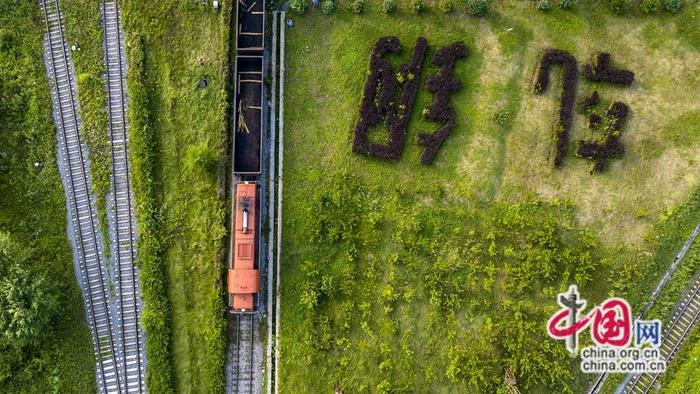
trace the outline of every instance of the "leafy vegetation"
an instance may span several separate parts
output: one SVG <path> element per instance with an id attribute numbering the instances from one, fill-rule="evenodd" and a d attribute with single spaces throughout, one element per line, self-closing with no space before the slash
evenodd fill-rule
<path id="1" fill-rule="evenodd" d="M 351 7 L 352 11 L 356 14 L 362 14 L 365 10 L 366 7 L 365 0 L 353 0 Z"/>
<path id="2" fill-rule="evenodd" d="M 668 12 L 672 14 L 676 14 L 679 13 L 682 7 L 682 1 L 680 0 L 665 0 L 665 7 Z"/>
<path id="3" fill-rule="evenodd" d="M 216 158 L 224 157 L 226 100 L 225 89 L 228 70 L 229 21 L 232 3 L 224 3 L 220 11 L 199 3 L 185 3 L 170 1 L 148 4 L 138 1 L 125 1 L 122 5 L 124 27 L 128 44 L 131 145 L 131 155 L 139 232 L 139 251 L 144 303 L 143 323 L 146 331 L 148 364 L 148 387 L 150 392 L 224 392 L 225 334 L 226 325 L 221 280 L 223 270 L 224 226 L 223 191 L 224 168 Z M 197 88 L 202 77 L 208 81 L 206 88 Z"/>
<path id="4" fill-rule="evenodd" d="M 303 14 L 308 6 L 308 2 L 305 0 L 291 0 L 290 3 L 290 9 L 295 12 L 301 14 Z"/>
<path id="5" fill-rule="evenodd" d="M 46 335 L 51 323 L 55 321 L 58 310 L 58 303 L 57 290 L 54 283 L 49 282 L 44 272 L 34 272 L 30 259 L 31 252 L 23 249 L 14 243 L 6 233 L 0 233 L 0 299 L 0 346 L 17 350 L 22 350 L 33 343 L 40 342 Z"/>
<path id="6" fill-rule="evenodd" d="M 383 8 L 384 12 L 389 13 L 391 13 L 395 11 L 396 9 L 396 0 L 383 0 Z"/>
<path id="7" fill-rule="evenodd" d="M 158 208 L 160 196 L 157 192 L 157 157 L 158 141 L 152 90 L 148 85 L 147 60 L 143 41 L 139 40 L 130 46 L 130 74 L 128 80 L 128 88 L 131 99 L 131 109 L 129 113 L 130 129 L 130 155 L 133 185 L 140 236 L 138 241 L 139 261 L 144 306 L 142 314 L 142 322 L 146 337 L 147 358 L 149 363 L 147 371 L 147 385 L 151 390 L 159 392 L 171 392 L 174 385 L 174 371 L 172 363 L 172 308 L 168 295 L 168 282 L 166 266 L 163 260 L 164 246 L 159 235 L 163 230 L 161 213 Z"/>
<path id="8" fill-rule="evenodd" d="M 593 278 L 609 268 L 594 251 L 597 245 L 592 235 L 571 227 L 572 216 L 566 206 L 554 206 L 532 201 L 515 204 L 496 203 L 469 210 L 457 204 L 440 203 L 444 196 L 439 189 L 422 196 L 409 191 L 367 187 L 351 176 L 332 176 L 319 182 L 304 207 L 309 219 L 295 224 L 292 238 L 309 240 L 310 246 L 286 261 L 297 270 L 286 272 L 297 285 L 286 288 L 286 338 L 295 337 L 301 341 L 285 341 L 285 368 L 295 371 L 283 387 L 303 387 L 305 391 L 321 391 L 332 383 L 350 391 L 370 389 L 381 391 L 416 389 L 423 391 L 435 384 L 448 385 L 460 391 L 494 391 L 500 383 L 505 365 L 520 378 L 522 388 L 546 387 L 566 391 L 572 377 L 567 366 L 571 363 L 564 348 L 546 339 L 544 324 L 555 306 L 542 301 L 565 289 L 571 280 L 586 288 Z M 315 365 L 322 369 L 319 375 L 305 373 L 301 365 Z"/>
<path id="9" fill-rule="evenodd" d="M 411 11 L 415 14 L 419 14 L 423 12 L 425 8 L 425 4 L 424 0 L 410 0 L 410 7 Z"/>
<path id="10" fill-rule="evenodd" d="M 51 111 L 51 98 L 43 60 L 43 45 L 44 25 L 43 18 L 34 2 L 3 2 L 0 6 L 0 131 L 0 308 L 0 392 L 96 392 L 93 349 L 74 270 L 71 251 L 66 235 L 66 213 L 64 193 L 55 159 L 56 141 Z"/>
<path id="11" fill-rule="evenodd" d="M 488 11 L 488 4 L 486 0 L 467 0 L 467 10 L 470 15 L 476 17 L 483 17 L 487 15 Z"/>
<path id="12" fill-rule="evenodd" d="M 490 392 L 502 390 L 504 366 L 514 371 L 521 392 L 581 392 L 591 383 L 557 343 L 545 338 L 544 322 L 557 306 L 553 297 L 569 283 L 586 283 L 581 292 L 592 305 L 612 294 L 629 299 L 635 309 L 642 308 L 659 279 L 700 217 L 695 195 L 698 185 L 698 123 L 696 103 L 677 91 L 677 85 L 698 89 L 698 79 L 684 64 L 698 62 L 690 10 L 663 19 L 610 16 L 607 8 L 580 2 L 567 11 L 554 7 L 547 13 L 538 12 L 533 2 L 508 1 L 493 3 L 488 16 L 477 24 L 466 16 L 470 10 L 458 7 L 450 15 L 431 11 L 412 16 L 410 0 L 398 1 L 397 13 L 389 16 L 370 3 L 362 19 L 341 6 L 330 20 L 315 12 L 296 19 L 294 28 L 287 31 L 287 71 L 285 105 L 285 179 L 282 299 L 281 386 L 302 391 L 421 391 Z M 425 64 L 400 161 L 387 162 L 351 152 L 373 40 L 391 34 L 406 44 L 424 36 L 429 42 L 427 56 L 455 41 L 464 41 L 470 56 L 455 64 L 454 75 L 465 86 L 449 99 L 457 114 L 453 133 L 430 168 L 417 162 L 422 150 L 416 139 L 419 132 L 436 128 L 419 115 L 432 99 L 424 84 L 437 67 Z M 550 168 L 551 135 L 545 132 L 557 117 L 562 84 L 555 68 L 548 93 L 533 95 L 533 78 L 541 52 L 551 46 L 583 60 L 605 48 L 619 65 L 633 67 L 636 82 L 627 88 L 581 79 L 575 100 L 597 90 L 606 110 L 612 102 L 627 102 L 630 112 L 622 136 L 626 156 L 610 163 L 609 171 L 591 176 L 586 160 L 571 160 L 561 169 Z M 573 113 L 568 158 L 575 156 L 575 141 L 583 137 L 588 125 L 582 115 Z M 687 280 L 679 274 L 668 287 L 670 301 Z M 387 57 L 394 67 L 410 60 L 410 50 Z M 673 22 L 661 41 L 651 33 L 672 17 Z M 389 134 L 381 123 L 369 133 Z M 358 33 L 374 39 L 356 40 Z"/>
<path id="13" fill-rule="evenodd" d="M 324 0 L 321 5 L 321 9 L 324 14 L 326 15 L 330 15 L 334 13 L 336 8 L 335 1 L 333 0 Z"/>

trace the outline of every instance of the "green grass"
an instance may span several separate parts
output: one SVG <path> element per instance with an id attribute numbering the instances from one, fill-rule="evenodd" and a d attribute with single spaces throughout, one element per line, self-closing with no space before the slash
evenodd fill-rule
<path id="1" fill-rule="evenodd" d="M 51 113 L 51 98 L 43 62 L 43 46 L 44 22 L 35 3 L 0 4 L 0 122 L 2 130 L 0 134 L 0 231 L 9 233 L 15 241 L 32 251 L 31 261 L 34 269 L 46 272 L 47 278 L 56 284 L 59 292 L 61 313 L 40 342 L 32 344 L 19 355 L 0 348 L 0 392 L 68 392 L 83 393 L 96 391 L 93 349 L 85 317 L 82 299 L 75 276 L 71 249 L 66 236 L 66 213 L 64 193 L 56 163 L 56 147 L 55 130 Z M 35 169 L 34 163 L 39 163 L 40 167 Z"/>
<path id="2" fill-rule="evenodd" d="M 583 274 L 569 276 L 561 271 L 532 279 L 527 291 L 514 294 L 508 280 L 512 269 L 507 250 L 524 246 L 518 235 L 508 235 L 502 212 L 532 201 L 544 201 L 539 214 L 561 237 L 558 248 L 585 246 L 600 266 L 583 292 L 592 303 L 616 293 L 640 308 L 700 217 L 697 201 L 700 160 L 698 104 L 683 92 L 700 89 L 700 82 L 687 64 L 700 64 L 692 39 L 698 28 L 688 25 L 695 3 L 676 17 L 613 17 L 599 4 L 579 4 L 571 11 L 537 12 L 530 2 L 501 1 L 483 21 L 467 17 L 461 8 L 449 16 L 432 9 L 420 16 L 409 14 L 407 2 L 400 2 L 396 14 L 382 14 L 379 2 L 369 2 L 365 15 L 355 16 L 344 3 L 331 18 L 311 9 L 303 16 L 290 14 L 296 25 L 287 31 L 287 70 L 285 92 L 285 181 L 282 301 L 282 387 L 288 390 L 329 391 L 336 387 L 349 391 L 412 390 L 446 392 L 452 390 L 493 391 L 501 384 L 504 365 L 514 370 L 521 390 L 536 392 L 585 389 L 589 380 L 559 352 L 564 345 L 546 339 L 534 345 L 525 339 L 543 335 L 547 314 L 555 308 L 554 295 L 569 283 L 586 281 Z M 398 35 L 405 50 L 391 61 L 396 64 L 407 59 L 417 37 L 425 36 L 430 44 L 427 60 L 436 48 L 463 39 L 469 56 L 456 64 L 455 73 L 464 87 L 450 99 L 458 114 L 457 125 L 431 166 L 421 166 L 417 132 L 436 128 L 419 115 L 432 99 L 424 88 L 418 94 L 400 162 L 386 162 L 351 153 L 352 131 L 357 119 L 371 46 L 382 35 Z M 555 77 L 548 93 L 535 97 L 531 84 L 539 54 L 548 46 L 569 50 L 584 64 L 598 51 L 609 51 L 615 64 L 635 71 L 637 79 L 630 89 L 579 81 L 578 98 L 596 88 L 606 100 L 620 100 L 631 105 L 631 115 L 621 134 L 626 156 L 612 162 L 608 172 L 590 176 L 591 163 L 574 156 L 574 141 L 584 136 L 584 117 L 576 116 L 564 169 L 553 170 L 548 154 L 561 84 Z M 454 273 L 437 271 L 442 283 L 462 277 L 468 290 L 470 280 L 449 251 L 495 271 L 495 282 L 486 281 L 484 291 L 465 294 L 454 287 L 456 310 L 433 302 L 427 267 L 441 267 L 445 260 L 456 266 Z M 396 245 L 402 222 L 415 220 L 416 243 L 428 243 L 431 254 Z M 461 254 L 460 243 L 483 242 L 492 231 L 498 239 L 494 256 Z M 688 265 L 675 276 L 666 296 L 669 301 L 677 295 L 695 266 Z M 313 236 L 335 220 L 348 224 L 335 230 L 332 248 Z M 525 214 L 528 231 L 536 236 L 544 228 Z M 509 314 L 522 317 L 520 330 L 506 321 Z M 661 40 L 649 33 L 666 21 Z M 655 313 L 661 314 L 670 307 L 664 298 Z M 337 211 L 339 202 L 360 212 Z M 422 78 L 436 70 L 426 61 Z M 460 212 L 478 212 L 460 222 Z M 338 174 L 352 174 L 348 181 L 337 181 Z M 425 230 L 437 221 L 441 231 Z M 527 247 L 542 252 L 542 245 Z M 497 113 L 507 114 L 497 123 Z M 502 335 L 490 337 L 489 329 Z"/>
<path id="3" fill-rule="evenodd" d="M 223 392 L 226 335 L 222 283 L 225 228 L 224 189 L 220 185 L 215 158 L 225 156 L 225 120 L 229 3 L 220 12 L 199 4 L 170 1 L 148 4 L 138 1 L 121 2 L 129 56 L 129 67 L 135 78 L 130 78 L 129 93 L 133 98 L 131 110 L 133 137 L 131 156 L 133 164 L 140 237 L 140 246 L 145 306 L 144 316 L 149 364 L 148 388 L 153 392 Z M 209 83 L 206 89 L 197 89 L 199 79 L 205 77 Z M 202 152 L 214 162 L 196 160 Z M 149 338 L 149 327 L 158 337 Z"/>
<path id="4" fill-rule="evenodd" d="M 674 368 L 667 372 L 663 383 L 664 393 L 674 394 L 685 393 L 695 394 L 700 392 L 698 385 L 698 363 L 700 360 L 700 341 L 696 331 L 694 335 L 694 342 L 690 341 L 685 347 L 685 351 L 677 356 L 677 361 L 671 366 Z"/>

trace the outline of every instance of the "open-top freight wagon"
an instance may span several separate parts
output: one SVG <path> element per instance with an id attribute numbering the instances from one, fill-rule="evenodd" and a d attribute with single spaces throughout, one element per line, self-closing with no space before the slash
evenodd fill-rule
<path id="1" fill-rule="evenodd" d="M 257 250 L 258 246 L 259 201 L 258 194 L 259 184 L 255 182 L 240 182 L 235 185 L 234 197 L 232 203 L 233 212 L 232 225 L 230 263 L 228 274 L 229 310 L 234 313 L 251 313 L 257 310 L 260 285 L 260 270 Z"/>
<path id="2" fill-rule="evenodd" d="M 261 145 L 263 121 L 263 56 L 240 55 L 236 57 L 235 80 L 236 93 L 234 103 L 235 116 L 234 123 L 234 138 L 233 142 L 234 158 L 233 168 L 234 174 L 245 175 L 258 175 L 261 171 Z"/>
<path id="3" fill-rule="evenodd" d="M 264 48 L 265 5 L 265 0 L 238 0 L 236 16 L 237 24 L 237 37 L 236 41 L 238 54 L 248 53 L 261 54 Z"/>

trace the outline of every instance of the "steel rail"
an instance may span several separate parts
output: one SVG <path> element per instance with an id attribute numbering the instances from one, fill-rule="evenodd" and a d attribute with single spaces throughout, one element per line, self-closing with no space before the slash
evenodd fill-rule
<path id="1" fill-rule="evenodd" d="M 109 344 L 109 349 L 116 378 L 117 392 L 120 385 L 117 365 L 114 349 L 114 339 L 109 311 L 110 307 L 107 301 L 108 295 L 100 261 L 100 253 L 93 210 L 90 200 L 89 180 L 87 174 L 86 161 L 83 155 L 78 126 L 77 106 L 73 91 L 74 81 L 68 65 L 68 57 L 62 23 L 61 11 L 58 0 L 53 1 L 55 16 L 55 27 L 58 32 L 58 39 L 52 32 L 52 27 L 49 21 L 49 5 L 46 0 L 40 0 L 40 4 L 43 11 L 45 25 L 47 32 L 47 58 L 54 81 L 56 92 L 55 102 L 58 112 L 59 124 L 57 128 L 62 137 L 63 147 L 62 151 L 65 158 L 66 181 L 69 187 L 67 191 L 69 203 L 73 210 L 71 215 L 77 229 L 76 236 L 76 244 L 80 252 L 78 258 L 79 265 L 85 270 L 83 275 L 84 289 L 87 293 L 86 302 L 88 319 L 91 325 L 97 360 L 99 365 L 98 380 L 104 393 L 110 391 L 107 378 L 108 373 L 103 362 L 103 349 L 99 332 L 98 320 L 95 315 L 95 308 L 93 286 L 91 282 L 86 250 L 83 234 L 84 229 L 81 223 L 81 213 L 79 209 L 74 170 L 71 160 L 71 150 L 70 141 L 66 128 L 66 122 L 72 120 L 75 131 L 72 148 L 77 150 L 80 163 L 77 176 L 82 179 L 85 190 L 87 216 L 89 220 L 88 242 L 92 242 L 94 251 L 102 301 L 103 305 Z M 66 115 L 61 100 L 61 84 L 59 80 L 59 71 L 56 66 L 57 59 L 62 60 L 67 86 L 67 95 L 70 111 Z M 61 53 L 55 53 L 54 44 L 61 46 Z"/>
<path id="2" fill-rule="evenodd" d="M 119 10 L 116 3 L 102 1 L 104 56 L 107 73 L 107 90 L 110 142 L 112 177 L 112 195 L 114 214 L 114 235 L 120 321 L 122 362 L 125 390 L 130 392 L 131 381 L 136 380 L 136 392 L 144 392 L 143 379 L 144 375 L 142 359 L 143 355 L 143 343 L 139 320 L 139 297 L 138 274 L 135 264 L 134 238 L 135 232 L 135 219 L 133 215 L 132 196 L 128 156 L 128 139 L 126 123 L 126 96 L 124 86 L 125 80 Z M 126 329 L 127 323 L 133 327 L 133 338 L 135 342 L 135 355 L 128 354 L 132 345 L 128 343 Z M 124 301 L 124 280 L 123 268 L 126 268 L 129 277 L 125 286 L 131 288 L 131 303 Z M 122 186 L 118 180 L 118 167 L 123 167 L 125 181 Z M 130 374 L 130 356 L 135 358 L 136 374 Z M 126 244 L 122 238 L 121 227 L 126 227 Z M 118 197 L 122 193 L 126 205 L 120 206 Z M 111 53 L 115 53 L 116 64 L 110 62 Z M 117 97 L 113 100 L 113 85 L 116 85 Z M 122 154 L 118 156 L 116 146 L 121 144 Z M 112 71 L 116 65 L 116 75 Z M 110 32 L 110 23 L 114 33 Z"/>

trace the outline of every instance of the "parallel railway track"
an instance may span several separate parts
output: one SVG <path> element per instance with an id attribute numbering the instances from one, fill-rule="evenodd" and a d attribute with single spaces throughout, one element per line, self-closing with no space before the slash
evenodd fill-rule
<path id="1" fill-rule="evenodd" d="M 700 277 L 697 277 L 688 291 L 676 307 L 671 317 L 664 327 L 664 333 L 660 347 L 661 355 L 667 364 L 672 360 L 691 333 L 693 328 L 700 318 Z M 635 374 L 626 384 L 621 392 L 624 393 L 633 393 L 644 394 L 655 391 L 655 386 L 662 374 L 657 372 L 653 373 Z"/>
<path id="2" fill-rule="evenodd" d="M 135 263 L 136 226 L 134 211 L 133 196 L 130 185 L 130 173 L 128 157 L 128 134 L 126 118 L 127 101 L 125 84 L 126 64 L 123 33 L 120 23 L 120 14 L 115 1 L 103 1 L 101 6 L 104 38 L 104 59 L 107 75 L 108 128 L 110 140 L 112 170 L 110 208 L 110 226 L 112 242 L 112 256 L 115 275 L 116 308 L 120 342 L 120 366 L 123 379 L 122 392 L 145 392 L 144 338 L 139 319 L 141 310 L 139 273 Z"/>
<path id="3" fill-rule="evenodd" d="M 43 11 L 46 33 L 45 49 L 47 70 L 52 87 L 52 100 L 60 150 L 59 161 L 62 169 L 65 192 L 67 196 L 70 228 L 74 249 L 80 272 L 80 280 L 95 352 L 97 381 L 100 392 L 120 392 L 121 379 L 118 363 L 118 355 L 115 351 L 116 338 L 110 308 L 109 277 L 102 259 L 103 254 L 98 222 L 95 206 L 95 197 L 91 190 L 86 149 L 80 139 L 80 120 L 78 112 L 76 83 L 67 44 L 64 37 L 62 16 L 58 0 L 39 0 L 39 4 Z"/>
<path id="4" fill-rule="evenodd" d="M 238 314 L 235 318 L 236 329 L 235 334 L 236 338 L 236 354 L 233 367 L 235 371 L 235 380 L 232 387 L 234 393 L 252 393 L 257 392 L 255 378 L 255 334 L 257 327 L 255 316 L 251 314 Z"/>

